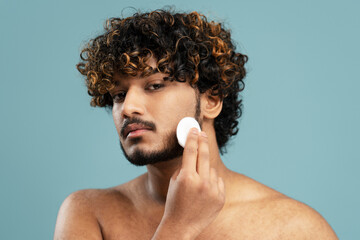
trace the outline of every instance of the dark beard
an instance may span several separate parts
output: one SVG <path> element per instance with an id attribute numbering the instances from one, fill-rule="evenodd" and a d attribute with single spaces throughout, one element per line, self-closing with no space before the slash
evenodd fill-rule
<path id="1" fill-rule="evenodd" d="M 178 143 L 176 135 L 176 130 L 170 133 L 165 137 L 162 145 L 164 146 L 162 150 L 147 153 L 140 150 L 136 150 L 131 156 L 127 155 L 127 154 L 120 141 L 119 140 L 120 146 L 124 154 L 128 161 L 134 165 L 139 166 L 144 166 L 149 164 L 153 164 L 170 160 L 180 157 L 183 153 L 183 149 Z M 199 121 L 201 108 L 200 107 L 200 93 L 196 89 L 196 95 L 197 101 L 195 110 L 196 110 L 194 118 L 199 122 L 200 127 L 202 127 L 202 123 L 203 122 Z M 133 143 L 141 141 L 141 137 L 133 139 Z M 150 126 L 156 127 L 154 124 Z"/>
<path id="2" fill-rule="evenodd" d="M 170 133 L 172 134 L 167 135 L 163 144 L 161 144 L 165 147 L 161 150 L 147 153 L 145 152 L 140 150 L 136 150 L 131 156 L 127 155 L 127 154 L 122 145 L 120 141 L 120 146 L 124 154 L 128 161 L 134 165 L 139 166 L 144 166 L 150 164 L 154 164 L 160 162 L 162 162 L 182 156 L 183 152 L 183 148 L 178 144 L 175 132 Z M 140 140 L 141 136 L 138 140 Z"/>

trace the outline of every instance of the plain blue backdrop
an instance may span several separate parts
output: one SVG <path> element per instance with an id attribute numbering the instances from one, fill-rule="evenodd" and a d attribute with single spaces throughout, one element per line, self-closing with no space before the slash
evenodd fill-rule
<path id="1" fill-rule="evenodd" d="M 359 217 L 360 189 L 359 172 L 360 100 L 359 92 L 360 86 L 360 2 L 353 0 L 332 1 L 328 0 L 221 1 L 199 0 L 166 1 L 162 0 L 80 1 L 0 0 L 0 24 L 1 28 L 0 47 L 0 102 L 1 106 L 0 143 L 0 184 L 1 189 L 0 222 L 0 239 L 52 239 L 58 210 L 65 197 L 74 191 L 86 188 L 105 188 L 127 182 L 147 170 L 133 166 L 122 156 L 112 118 L 104 109 L 89 107 L 90 100 L 82 78 L 75 68 L 82 44 L 102 31 L 103 22 L 110 17 L 120 16 L 123 9 L 130 6 L 143 10 L 151 10 L 171 5 L 179 10 L 190 11 L 195 10 L 207 15 L 209 19 L 225 22 L 240 50 L 249 56 L 248 73 L 243 94 L 244 110 L 238 135 L 233 139 L 223 160 L 230 169 L 244 174 L 312 207 L 325 217 L 341 239 L 360 239 Z M 132 9 L 124 9 L 123 15 L 133 13 Z"/>

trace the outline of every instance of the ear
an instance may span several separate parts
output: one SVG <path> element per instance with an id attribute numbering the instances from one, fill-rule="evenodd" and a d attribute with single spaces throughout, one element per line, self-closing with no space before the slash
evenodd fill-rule
<path id="1" fill-rule="evenodd" d="M 220 113 L 222 109 L 223 102 L 220 98 L 219 96 L 215 96 L 211 95 L 211 91 L 209 88 L 209 90 L 202 94 L 201 97 L 201 111 L 204 118 L 213 119 L 215 119 Z"/>

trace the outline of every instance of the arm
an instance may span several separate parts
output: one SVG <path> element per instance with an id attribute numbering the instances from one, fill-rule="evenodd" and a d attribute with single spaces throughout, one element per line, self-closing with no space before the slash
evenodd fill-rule
<path id="1" fill-rule="evenodd" d="M 65 199 L 60 208 L 57 219 L 54 236 L 54 240 L 70 240 L 74 239 L 79 240 L 103 240 L 101 230 L 96 218 L 93 213 L 90 206 L 90 201 L 86 195 L 88 190 L 81 190 L 83 191 L 78 191 L 71 194 Z"/>
<path id="2" fill-rule="evenodd" d="M 176 240 L 191 240 L 196 238 L 194 234 L 190 231 L 184 228 L 184 226 L 178 225 L 179 226 L 173 225 L 169 222 L 168 224 L 164 219 L 159 225 L 152 239 L 150 240 L 169 240 L 167 239 Z"/>
<path id="3" fill-rule="evenodd" d="M 152 240 L 171 239 L 187 240 L 196 238 L 210 223 L 214 221 L 224 205 L 225 201 L 225 190 L 224 183 L 221 177 L 218 177 L 215 169 L 210 167 L 210 161 L 208 141 L 207 136 L 199 133 L 194 128 L 195 132 L 191 131 L 188 135 L 184 150 L 181 167 L 174 173 L 170 180 L 165 206 L 165 209 L 163 217 Z"/>

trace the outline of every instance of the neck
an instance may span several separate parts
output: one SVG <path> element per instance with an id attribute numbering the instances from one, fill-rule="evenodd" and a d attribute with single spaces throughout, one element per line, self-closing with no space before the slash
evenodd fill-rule
<path id="1" fill-rule="evenodd" d="M 171 177 L 176 170 L 181 167 L 181 158 L 177 158 L 165 162 L 155 163 L 157 164 L 147 165 L 148 172 L 146 179 L 146 189 L 151 198 L 156 202 L 160 204 L 165 204 L 166 198 L 167 193 L 170 180 Z"/>

